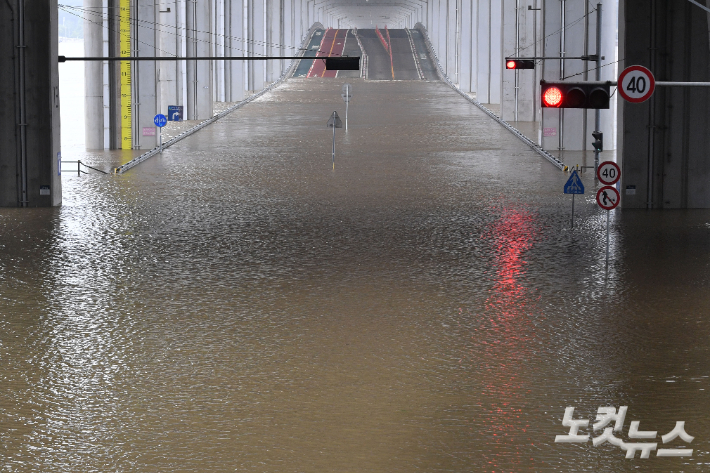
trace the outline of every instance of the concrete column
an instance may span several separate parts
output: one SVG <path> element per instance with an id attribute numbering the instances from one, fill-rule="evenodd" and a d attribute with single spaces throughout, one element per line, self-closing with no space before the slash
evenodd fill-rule
<path id="1" fill-rule="evenodd" d="M 213 75 L 212 61 L 191 61 L 187 60 L 187 115 L 189 120 L 203 120 L 211 117 L 213 112 L 213 98 L 212 94 L 213 82 L 212 73 Z M 187 23 L 187 57 L 210 56 L 211 48 L 210 20 L 211 16 L 211 1 L 188 0 L 186 5 L 187 9 L 186 19 Z"/>
<path id="2" fill-rule="evenodd" d="M 134 149 L 151 149 L 158 145 L 158 130 L 154 123 L 154 117 L 158 113 L 157 104 L 157 62 L 147 61 L 137 61 L 132 64 L 131 74 L 135 100 L 132 103 L 132 111 L 134 123 L 134 128 L 132 132 Z M 136 56 L 145 57 L 159 56 L 156 46 L 156 38 L 159 34 L 156 30 L 156 12 L 157 6 L 153 0 L 137 0 L 132 17 L 142 20 L 134 23 L 134 35 L 133 42 Z"/>
<path id="3" fill-rule="evenodd" d="M 225 2 L 230 0 L 213 0 L 213 12 L 214 26 L 213 43 L 214 57 L 225 57 L 225 38 L 224 29 L 225 23 L 224 14 Z M 217 59 L 214 63 L 215 92 L 214 97 L 216 101 L 225 102 L 226 100 L 225 61 Z"/>
<path id="4" fill-rule="evenodd" d="M 102 61 L 102 70 L 103 110 L 103 137 L 104 149 L 109 148 L 111 139 L 110 98 L 111 91 L 110 84 L 110 70 L 109 61 Z M 102 16 L 102 22 L 103 30 L 107 33 L 102 35 L 102 56 L 109 57 L 111 54 L 109 38 L 110 16 L 107 11 L 110 3 L 109 0 L 102 0 L 102 5 L 104 13 Z"/>
<path id="5" fill-rule="evenodd" d="M 472 21 L 472 0 L 462 0 L 461 14 L 462 18 L 461 25 L 461 57 L 460 86 L 461 90 L 468 92 L 473 90 L 471 83 L 471 60 L 472 56 L 471 45 L 471 35 L 473 22 Z"/>
<path id="6" fill-rule="evenodd" d="M 447 64 L 447 74 L 454 83 L 459 83 L 460 79 L 458 76 L 458 59 L 457 55 L 460 45 L 458 34 L 459 32 L 459 20 L 460 10 L 458 7 L 460 0 L 446 0 L 446 32 L 447 54 L 446 62 Z"/>
<path id="7" fill-rule="evenodd" d="M 546 38 L 542 45 L 541 57 L 559 57 L 560 55 L 563 32 L 561 28 L 562 2 L 553 0 L 543 0 L 543 31 Z M 562 135 L 564 131 L 564 123 L 562 119 L 565 110 L 543 108 L 541 111 L 543 132 L 540 146 L 547 150 L 556 150 L 562 148 Z M 545 60 L 543 68 L 542 79 L 549 81 L 560 80 L 563 74 L 561 61 Z"/>
<path id="8" fill-rule="evenodd" d="M 503 59 L 507 56 L 532 57 L 534 52 L 534 40 L 533 36 L 535 15 L 532 11 L 528 10 L 525 0 L 502 0 L 502 35 Z M 534 70 L 506 70 L 502 64 L 501 71 L 502 96 L 501 111 L 501 118 L 507 121 L 534 121 L 532 102 L 535 98 Z"/>
<path id="9" fill-rule="evenodd" d="M 87 149 L 104 149 L 104 141 L 103 78 L 103 62 L 84 62 L 85 90 L 85 145 Z M 102 23 L 99 19 L 103 13 L 102 0 L 84 0 L 85 17 L 84 24 L 84 55 L 88 57 L 100 57 L 103 53 L 103 32 Z"/>
<path id="10" fill-rule="evenodd" d="M 60 110 L 57 54 L 58 56 L 57 1 L 33 2 L 26 0 L 11 0 L 0 5 L 0 70 L 0 135 L 3 144 L 0 148 L 0 207 L 44 207 L 61 205 L 61 179 L 59 175 L 58 158 L 60 154 Z"/>
<path id="11" fill-rule="evenodd" d="M 476 55 L 477 63 L 477 100 L 482 103 L 490 103 L 491 89 L 490 73 L 491 63 L 491 30 L 490 26 L 491 18 L 491 4 L 492 0 L 479 0 L 477 12 L 477 29 L 476 40 L 477 51 Z"/>
<path id="12" fill-rule="evenodd" d="M 601 55 L 605 57 L 601 64 L 611 64 L 601 68 L 601 80 L 615 80 L 617 76 L 614 63 L 616 42 L 615 35 L 617 20 L 616 2 L 612 0 L 593 0 L 582 2 L 567 0 L 560 2 L 547 1 L 543 8 L 544 20 L 544 29 L 549 32 L 543 51 L 544 56 L 560 56 L 562 50 L 565 56 L 576 57 L 588 54 L 596 54 L 596 4 L 603 3 Z M 542 124 L 543 130 L 542 147 L 549 150 L 561 149 L 568 150 L 593 150 L 591 133 L 595 127 L 595 110 L 567 109 L 560 110 L 542 109 Z M 564 79 L 570 81 L 596 80 L 596 63 L 578 60 L 552 61 L 545 61 L 543 79 L 550 81 Z M 615 120 L 615 97 L 613 97 L 610 109 L 601 111 L 601 127 L 605 137 L 605 149 L 610 150 L 615 148 L 614 140 Z M 566 27 L 561 29 L 563 19 Z"/>
<path id="13" fill-rule="evenodd" d="M 266 41 L 265 51 L 267 56 L 274 56 L 274 30 L 273 26 L 274 18 L 274 4 L 278 4 L 278 0 L 264 0 L 264 34 Z M 274 81 L 274 67 L 276 67 L 273 61 L 266 61 L 264 64 L 264 73 L 266 78 L 266 82 L 270 83 Z"/>
<path id="14" fill-rule="evenodd" d="M 303 32 L 302 20 L 303 4 L 304 4 L 302 0 L 293 0 L 293 2 L 288 2 L 293 4 L 294 39 L 293 46 L 298 47 L 302 39 L 304 33 Z M 296 53 L 298 51 L 294 50 Z"/>
<path id="15" fill-rule="evenodd" d="M 266 56 L 265 41 L 265 0 L 249 0 L 249 18 L 248 16 L 249 26 L 250 56 Z M 251 61 L 249 65 L 249 90 L 254 91 L 258 91 L 264 88 L 265 72 L 264 61 Z"/>
<path id="16" fill-rule="evenodd" d="M 448 57 L 447 48 L 449 46 L 447 42 L 447 4 L 449 0 L 438 0 L 438 18 L 436 31 L 433 32 L 438 38 L 437 55 L 438 53 L 439 60 L 447 76 L 451 77 L 449 73 L 449 65 L 447 61 Z"/>
<path id="17" fill-rule="evenodd" d="M 245 49 L 243 22 L 244 23 L 243 13 L 244 9 L 242 0 L 238 0 L 235 2 L 229 1 L 225 2 L 225 56 L 246 56 Z M 241 61 L 229 61 L 225 63 L 226 77 L 226 89 L 228 93 L 227 100 L 231 102 L 235 102 L 243 100 L 245 96 L 244 73 L 244 68 L 245 62 Z"/>
<path id="18" fill-rule="evenodd" d="M 706 87 L 657 86 L 650 99 L 638 104 L 623 102 L 619 134 L 624 156 L 619 155 L 622 170 L 621 187 L 621 205 L 625 208 L 673 209 L 678 208 L 710 208 L 710 161 L 707 156 L 710 145 L 710 90 Z M 654 74 L 656 81 L 706 81 L 710 72 L 710 47 L 708 43 L 708 17 L 705 11 L 692 3 L 669 0 L 624 0 L 619 32 L 619 57 L 625 58 L 625 66 L 640 64 L 649 68 Z"/>
<path id="19" fill-rule="evenodd" d="M 279 41 L 279 27 L 280 17 L 279 19 L 280 0 L 265 0 L 265 23 L 266 53 L 267 56 L 276 56 L 278 49 L 276 45 Z M 265 64 L 266 81 L 270 83 L 274 82 L 278 72 L 278 61 L 268 60 Z"/>
<path id="20" fill-rule="evenodd" d="M 158 92 L 157 111 L 167 116 L 168 106 L 182 104 L 180 61 L 158 61 L 157 66 Z M 157 55 L 170 57 L 181 56 L 181 43 L 180 38 L 184 35 L 184 31 L 178 28 L 178 6 L 174 5 L 169 8 L 158 5 L 158 10 L 156 14 L 158 20 L 157 35 L 159 49 L 156 51 Z"/>
<path id="21" fill-rule="evenodd" d="M 176 42 L 179 57 L 187 57 L 187 12 L 188 0 L 175 0 L 177 15 L 177 31 Z M 183 105 L 185 116 L 183 119 L 187 118 L 187 83 L 187 73 L 188 61 L 178 61 L 177 70 L 177 83 L 176 85 L 177 105 Z"/>
<path id="22" fill-rule="evenodd" d="M 292 0 L 283 0 L 283 42 L 286 47 L 282 49 L 284 56 L 296 56 L 298 51 L 295 48 L 297 44 L 294 29 L 294 16 L 295 2 Z M 290 61 L 285 61 L 282 70 L 286 68 L 290 63 Z"/>

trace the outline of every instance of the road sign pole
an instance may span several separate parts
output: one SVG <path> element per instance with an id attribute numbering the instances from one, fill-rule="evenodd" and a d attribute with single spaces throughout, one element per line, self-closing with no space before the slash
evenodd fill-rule
<path id="1" fill-rule="evenodd" d="M 335 117 L 335 112 L 333 112 L 333 132 L 332 151 L 332 159 L 333 171 L 334 169 L 335 147 L 335 130 L 336 126 Z"/>
<path id="2" fill-rule="evenodd" d="M 607 210 L 606 234 L 606 269 L 608 272 L 609 256 L 609 218 L 610 210 Z"/>
<path id="3" fill-rule="evenodd" d="M 572 206 L 571 225 L 572 230 L 574 227 L 574 208 L 575 194 L 572 194 Z"/>
<path id="4" fill-rule="evenodd" d="M 163 150 L 162 145 L 162 127 L 159 127 L 159 140 L 160 152 L 162 153 Z"/>
<path id="5" fill-rule="evenodd" d="M 601 81 L 601 61 L 602 53 L 601 49 L 602 27 L 602 4 L 598 2 L 597 6 L 596 51 L 597 60 L 596 61 L 597 66 L 596 71 L 596 80 Z M 601 114 L 600 109 L 595 109 L 595 130 L 601 131 Z M 595 177 L 599 164 L 599 150 L 595 149 L 594 167 Z"/>
<path id="6" fill-rule="evenodd" d="M 345 131 L 349 130 L 348 129 L 348 110 L 349 100 L 350 99 L 346 100 L 346 107 L 345 124 Z"/>

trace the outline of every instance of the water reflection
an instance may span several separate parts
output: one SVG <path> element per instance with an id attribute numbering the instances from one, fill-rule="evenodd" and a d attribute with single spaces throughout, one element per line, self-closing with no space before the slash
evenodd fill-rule
<path id="1" fill-rule="evenodd" d="M 708 382 L 710 213 L 616 213 L 612 221 L 612 273 L 604 278 L 605 217 L 589 198 L 576 206 L 578 229 L 569 231 L 568 201 L 560 194 L 566 178 L 444 86 L 437 83 L 354 83 L 360 94 L 350 108 L 348 137 L 339 136 L 336 172 L 330 166 L 330 138 L 323 120 L 341 105 L 340 82 L 312 80 L 291 82 L 121 176 L 64 175 L 65 205 L 59 209 L 0 209 L 0 375 L 4 388 L 0 393 L 0 465 L 8 471 L 389 471 L 632 471 L 639 466 L 658 471 L 702 471 L 709 448 Z M 697 453 L 690 459 L 627 461 L 618 449 L 554 444 L 566 405 L 591 418 L 600 405 L 628 405 L 633 419 L 660 431 L 684 419 Z M 104 163 L 119 163 L 124 153 L 106 153 Z"/>

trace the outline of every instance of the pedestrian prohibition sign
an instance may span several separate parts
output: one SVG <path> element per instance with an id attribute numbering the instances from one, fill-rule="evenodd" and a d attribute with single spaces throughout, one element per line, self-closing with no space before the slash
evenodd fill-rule
<path id="1" fill-rule="evenodd" d="M 621 96 L 626 100 L 633 103 L 640 103 L 650 98 L 654 91 L 655 87 L 655 80 L 651 71 L 643 66 L 635 65 L 626 68 L 619 76 L 617 84 L 618 90 Z"/>
<path id="2" fill-rule="evenodd" d="M 596 199 L 598 204 L 602 209 L 607 210 L 611 210 L 618 206 L 620 199 L 620 195 L 616 188 L 612 186 L 605 186 L 600 188 L 597 194 Z"/>

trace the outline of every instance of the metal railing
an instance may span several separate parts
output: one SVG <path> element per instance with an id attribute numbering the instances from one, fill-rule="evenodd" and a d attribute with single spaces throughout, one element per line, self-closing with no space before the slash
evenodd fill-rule
<path id="1" fill-rule="evenodd" d="M 80 160 L 74 161 L 65 161 L 64 160 L 60 161 L 60 166 L 62 166 L 65 164 L 77 164 L 77 168 L 76 171 L 78 176 L 81 176 L 82 173 L 89 174 L 88 172 L 82 170 L 82 166 L 84 167 L 103 174 L 109 174 L 108 172 L 101 170 L 91 166 L 84 163 Z M 64 172 L 64 170 L 62 167 L 61 171 Z"/>

